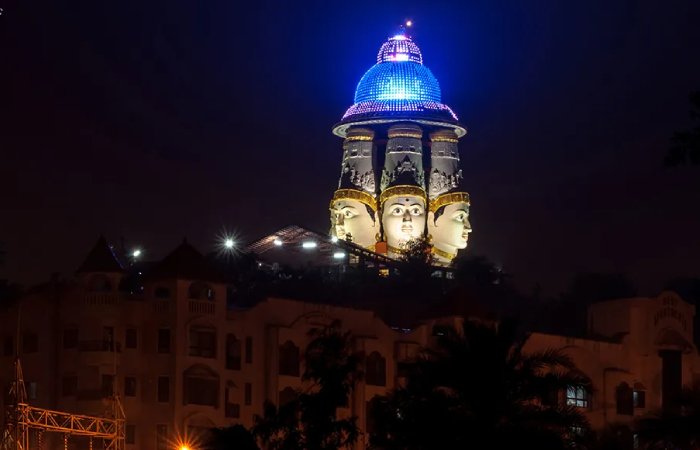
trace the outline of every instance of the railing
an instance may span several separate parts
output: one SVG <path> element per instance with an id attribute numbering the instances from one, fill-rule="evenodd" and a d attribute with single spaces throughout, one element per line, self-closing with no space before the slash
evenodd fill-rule
<path id="1" fill-rule="evenodd" d="M 90 293 L 86 294 L 85 299 L 85 304 L 92 306 L 116 306 L 121 304 L 122 300 L 122 293 L 108 293 L 100 292 L 98 293 Z"/>
<path id="2" fill-rule="evenodd" d="M 118 342 L 109 341 L 105 340 L 87 340 L 85 341 L 79 341 L 78 346 L 78 351 L 91 352 L 111 352 L 115 351 L 120 354 L 121 350 L 121 344 Z"/>
<path id="3" fill-rule="evenodd" d="M 153 302 L 153 306 L 154 312 L 159 313 L 167 313 L 169 310 L 169 301 L 164 301 L 161 300 Z"/>
<path id="4" fill-rule="evenodd" d="M 124 421 L 119 419 L 109 419 L 71 414 L 63 412 L 37 408 L 24 404 L 19 404 L 19 409 L 20 413 L 19 422 L 23 425 L 48 431 L 66 432 L 70 432 L 71 434 L 98 437 L 108 439 L 123 439 L 123 427 Z"/>
<path id="5" fill-rule="evenodd" d="M 234 403 L 226 403 L 225 406 L 225 417 L 230 418 L 239 418 L 240 416 L 240 404 Z"/>
<path id="6" fill-rule="evenodd" d="M 211 301 L 206 301 L 190 300 L 189 302 L 188 309 L 189 313 L 206 314 L 215 314 L 215 303 Z"/>

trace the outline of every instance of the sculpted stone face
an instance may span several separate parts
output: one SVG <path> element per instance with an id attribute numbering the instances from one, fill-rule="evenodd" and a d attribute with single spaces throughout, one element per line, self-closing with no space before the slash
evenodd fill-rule
<path id="1" fill-rule="evenodd" d="M 407 195 L 405 196 L 389 198 L 383 205 L 382 222 L 387 243 L 390 247 L 399 248 L 409 240 L 418 238 L 422 236 L 424 232 L 426 221 L 426 206 L 425 199 L 419 196 Z"/>
<path id="2" fill-rule="evenodd" d="M 333 202 L 331 210 L 331 218 L 333 226 L 333 232 L 338 239 L 345 240 L 349 237 L 352 242 L 364 247 L 369 247 L 376 244 L 376 235 L 379 228 L 375 217 L 374 219 L 365 204 L 359 201 L 350 199 L 341 199 Z"/>
<path id="3" fill-rule="evenodd" d="M 468 218 L 469 214 L 469 204 L 465 202 L 458 202 L 444 206 L 434 213 L 430 213 L 428 224 L 429 233 L 432 237 L 432 244 L 439 249 L 451 253 L 456 253 L 457 249 L 462 249 L 467 246 L 469 233 L 472 231 L 471 225 Z"/>

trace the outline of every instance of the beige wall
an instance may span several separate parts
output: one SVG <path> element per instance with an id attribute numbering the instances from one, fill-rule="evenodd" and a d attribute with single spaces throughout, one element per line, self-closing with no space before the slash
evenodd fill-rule
<path id="1" fill-rule="evenodd" d="M 22 330 L 35 330 L 39 335 L 39 352 L 21 355 L 26 380 L 38 383 L 38 398 L 31 401 L 34 405 L 87 414 L 102 414 L 107 404 L 90 393 L 99 388 L 101 375 L 116 373 L 128 424 L 136 426 L 136 444 L 126 448 L 149 450 L 156 448 L 156 425 L 166 423 L 171 434 L 183 434 L 189 426 L 224 426 L 235 423 L 251 426 L 255 415 L 261 414 L 264 399 L 278 401 L 279 392 L 287 387 L 303 388 L 301 377 L 278 375 L 278 348 L 290 340 L 303 352 L 311 328 L 325 326 L 336 319 L 355 336 L 355 348 L 368 355 L 376 351 L 386 358 L 386 386 L 371 386 L 361 381 L 348 407 L 338 410 L 340 416 L 357 415 L 360 427 L 365 427 L 365 404 L 377 395 L 382 395 L 398 384 L 397 361 L 414 356 L 419 347 L 431 344 L 433 320 L 407 332 L 391 329 L 372 312 L 282 299 L 268 299 L 247 310 L 226 310 L 224 284 L 211 284 L 215 292 L 215 300 L 190 300 L 188 296 L 189 280 L 178 280 L 147 283 L 143 296 L 128 296 L 116 292 L 96 293 L 87 291 L 88 279 L 82 278 L 69 287 L 27 296 L 22 302 Z M 554 348 L 563 349 L 593 381 L 595 390 L 587 414 L 596 429 L 610 423 L 630 421 L 632 417 L 616 414 L 615 387 L 622 382 L 646 389 L 646 408 L 635 410 L 635 416 L 661 405 L 661 365 L 658 349 L 681 347 L 683 351 L 683 381 L 688 384 L 700 370 L 696 349 L 692 344 L 692 320 L 695 308 L 671 293 L 664 293 L 657 298 L 617 300 L 594 305 L 589 312 L 590 333 L 597 339 L 582 339 L 536 333 L 531 335 L 525 348 L 530 351 Z M 219 402 L 217 407 L 183 404 L 183 373 L 193 366 L 205 368 L 219 377 Z M 193 326 L 211 327 L 217 331 L 216 358 L 189 356 L 189 329 Z M 241 342 L 241 370 L 226 369 L 226 336 L 232 332 Z M 91 341 L 100 341 L 105 326 L 113 328 L 119 352 L 89 351 Z M 17 310 L 0 311 L 0 336 L 15 335 Z M 61 379 L 66 374 L 77 374 L 79 396 L 62 396 Z M 79 326 L 79 349 L 64 349 L 62 341 L 64 328 Z M 171 353 L 157 353 L 157 333 L 159 328 L 171 329 Z M 0 356 L 0 382 L 5 389 L 12 378 L 12 357 Z M 158 376 L 170 376 L 170 402 L 157 402 Z M 240 418 L 225 418 L 224 391 L 229 387 L 229 402 L 240 405 Z M 138 349 L 124 349 L 125 332 L 131 326 L 138 331 Z M 123 398 L 125 376 L 137 378 L 137 397 Z M 155 299 L 155 287 L 169 287 L 170 299 Z M 245 405 L 245 384 L 251 384 L 252 402 Z M 246 358 L 245 338 L 252 338 L 252 357 Z M 447 317 L 438 322 L 456 324 L 462 319 Z"/>

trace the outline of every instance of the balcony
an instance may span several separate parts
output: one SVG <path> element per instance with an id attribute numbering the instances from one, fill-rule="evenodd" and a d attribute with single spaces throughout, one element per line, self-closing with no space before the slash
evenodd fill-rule
<path id="1" fill-rule="evenodd" d="M 88 340 L 84 341 L 78 341 L 78 350 L 82 352 L 114 352 L 121 353 L 121 344 L 117 342 L 102 340 Z"/>
<path id="2" fill-rule="evenodd" d="M 215 314 L 215 302 L 211 301 L 189 300 L 188 309 L 189 313 L 202 314 Z"/>

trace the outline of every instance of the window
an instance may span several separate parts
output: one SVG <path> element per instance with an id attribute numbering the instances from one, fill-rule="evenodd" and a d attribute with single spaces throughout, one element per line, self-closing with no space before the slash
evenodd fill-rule
<path id="1" fill-rule="evenodd" d="M 114 351 L 114 328 L 110 326 L 103 326 L 103 336 L 102 340 L 103 344 L 102 346 L 104 351 Z"/>
<path id="2" fill-rule="evenodd" d="M 624 415 L 633 415 L 634 404 L 633 399 L 633 393 L 632 389 L 628 384 L 623 382 L 618 385 L 616 389 L 616 408 L 617 414 Z"/>
<path id="3" fill-rule="evenodd" d="M 192 327 L 189 334 L 190 342 L 190 348 L 189 352 L 190 356 L 195 356 L 209 358 L 214 358 L 216 355 L 216 333 L 214 329 L 208 328 Z"/>
<path id="4" fill-rule="evenodd" d="M 69 328 L 64 330 L 63 337 L 63 349 L 73 349 L 77 348 L 78 342 L 78 328 Z"/>
<path id="5" fill-rule="evenodd" d="M 432 331 L 432 336 L 436 337 L 440 337 L 448 335 L 449 327 L 448 325 L 441 324 L 437 324 L 433 326 Z"/>
<path id="6" fill-rule="evenodd" d="M 299 348 L 291 341 L 286 341 L 283 345 L 279 347 L 279 375 L 299 376 Z"/>
<path id="7" fill-rule="evenodd" d="M 33 353 L 38 351 L 38 337 L 36 333 L 30 332 L 26 332 L 23 334 L 22 345 L 22 349 L 23 353 Z"/>
<path id="8" fill-rule="evenodd" d="M 218 407 L 219 393 L 219 377 L 214 371 L 207 367 L 202 365 L 196 365 L 186 370 L 183 375 L 184 383 L 183 402 L 185 405 L 190 404 Z"/>
<path id="9" fill-rule="evenodd" d="M 589 405 L 588 394 L 587 390 L 583 387 L 577 386 L 568 386 L 566 393 L 566 404 L 569 406 L 573 406 L 581 408 L 588 408 Z"/>
<path id="10" fill-rule="evenodd" d="M 154 297 L 158 299 L 166 299 L 170 298 L 170 289 L 160 286 L 155 288 L 154 293 Z"/>
<path id="11" fill-rule="evenodd" d="M 107 397 L 112 395 L 114 386 L 113 385 L 114 380 L 114 376 L 110 374 L 103 374 L 101 378 L 101 391 L 103 397 Z"/>
<path id="12" fill-rule="evenodd" d="M 124 382 L 124 396 L 127 397 L 134 397 L 136 396 L 137 384 L 137 379 L 134 377 L 125 377 Z"/>
<path id="13" fill-rule="evenodd" d="M 4 356 L 11 356 L 13 355 L 15 350 L 14 348 L 13 337 L 11 336 L 6 336 L 3 341 L 3 350 Z"/>
<path id="14" fill-rule="evenodd" d="M 135 444 L 136 429 L 135 425 L 131 424 L 127 424 L 125 428 L 125 443 L 128 444 Z"/>
<path id="15" fill-rule="evenodd" d="M 156 446 L 157 450 L 166 450 L 169 448 L 168 441 L 168 429 L 167 425 L 163 424 L 158 424 L 160 425 L 156 425 Z"/>
<path id="16" fill-rule="evenodd" d="M 252 337 L 248 336 L 245 340 L 245 362 L 250 365 L 253 361 L 253 344 Z"/>
<path id="17" fill-rule="evenodd" d="M 633 392 L 633 404 L 634 408 L 645 408 L 645 391 L 643 390 L 636 390 L 636 388 Z"/>
<path id="18" fill-rule="evenodd" d="M 240 404 L 232 402 L 230 398 L 229 399 L 230 393 L 230 388 L 226 387 L 225 390 L 224 401 L 225 399 L 225 417 L 230 418 L 240 418 Z"/>
<path id="19" fill-rule="evenodd" d="M 94 292 L 107 292 L 112 290 L 111 282 L 107 276 L 103 274 L 98 274 L 91 277 L 88 283 L 88 290 Z"/>
<path id="20" fill-rule="evenodd" d="M 170 333 L 170 329 L 158 329 L 158 342 L 157 347 L 158 353 L 170 353 L 170 340 L 171 342 Z"/>
<path id="21" fill-rule="evenodd" d="M 234 334 L 227 334 L 226 341 L 226 368 L 233 370 L 241 370 L 241 353 L 240 342 Z"/>
<path id="22" fill-rule="evenodd" d="M 138 345 L 137 330 L 134 328 L 127 328 L 125 334 L 125 348 L 130 349 L 136 349 Z"/>
<path id="23" fill-rule="evenodd" d="M 157 396 L 158 402 L 166 403 L 170 401 L 170 397 L 169 393 L 170 389 L 170 384 L 169 377 L 165 376 L 158 377 Z"/>
<path id="24" fill-rule="evenodd" d="M 77 391 L 77 376 L 70 375 L 62 377 L 62 396 L 75 396 Z"/>
<path id="25" fill-rule="evenodd" d="M 26 384 L 27 397 L 32 400 L 34 400 L 38 398 L 38 383 L 33 381 L 31 381 L 27 383 Z"/>
<path id="26" fill-rule="evenodd" d="M 252 404 L 252 384 L 250 383 L 245 383 L 244 388 L 244 403 L 247 407 L 248 406 Z"/>
<path id="27" fill-rule="evenodd" d="M 372 352 L 366 360 L 366 382 L 368 385 L 381 386 L 386 386 L 386 360 L 377 352 Z"/>
<path id="28" fill-rule="evenodd" d="M 210 300 L 215 300 L 215 294 L 214 289 L 210 286 L 200 282 L 193 282 L 190 286 L 188 293 L 188 298 L 192 299 L 204 300 L 202 299 Z"/>

